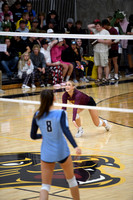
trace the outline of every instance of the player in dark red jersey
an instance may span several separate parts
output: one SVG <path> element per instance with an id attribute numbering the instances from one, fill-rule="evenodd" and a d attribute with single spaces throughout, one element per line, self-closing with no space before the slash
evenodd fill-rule
<path id="1" fill-rule="evenodd" d="M 96 104 L 94 100 L 91 96 L 86 95 L 86 94 L 79 91 L 80 90 L 75 89 L 75 86 L 73 82 L 72 81 L 68 81 L 66 84 L 66 91 L 63 95 L 62 98 L 62 102 L 66 104 L 67 104 L 67 100 L 68 100 L 72 103 L 77 105 L 81 105 L 96 106 Z M 81 121 L 79 115 L 79 113 L 84 109 L 74 108 L 73 109 L 73 121 L 74 125 L 78 128 L 78 132 L 76 133 L 75 137 L 80 137 L 82 136 L 84 132 L 82 127 L 81 126 Z M 107 131 L 111 130 L 110 129 L 110 127 L 107 121 L 108 120 L 103 120 L 99 119 L 98 113 L 97 110 L 89 110 L 90 114 L 94 124 L 99 127 L 104 126 Z M 66 107 L 61 108 L 65 110 L 66 110 Z"/>

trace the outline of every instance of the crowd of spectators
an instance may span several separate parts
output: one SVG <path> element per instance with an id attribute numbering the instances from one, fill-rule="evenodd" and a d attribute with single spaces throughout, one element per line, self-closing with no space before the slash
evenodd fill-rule
<path id="1" fill-rule="evenodd" d="M 49 84 L 49 76 L 52 75 L 52 84 L 55 86 L 63 85 L 71 78 L 76 84 L 78 81 L 89 82 L 92 71 L 92 67 L 87 60 L 84 59 L 84 56 L 87 52 L 88 45 L 93 46 L 94 60 L 95 65 L 98 66 L 98 76 L 97 83 L 103 80 L 103 73 L 105 76 L 104 81 L 109 81 L 112 77 L 115 81 L 119 79 L 119 64 L 121 56 L 121 52 L 119 52 L 119 46 L 123 49 L 125 68 L 126 74 L 131 76 L 133 67 L 132 57 L 133 51 L 133 40 L 128 41 L 108 40 L 94 40 L 89 43 L 88 40 L 80 39 L 75 40 L 67 39 L 27 37 L 25 36 L 0 36 L 0 44 L 6 44 L 8 49 L 4 52 L 1 52 L 0 60 L 1 68 L 6 73 L 9 80 L 14 79 L 14 74 L 23 79 L 23 83 L 22 88 L 29 88 L 28 83 L 31 78 L 31 86 L 35 89 L 35 79 L 39 80 L 41 88 Z M 128 22 L 124 13 L 119 11 L 115 12 L 114 16 L 110 16 L 101 21 L 97 18 L 93 23 L 88 25 L 88 30 L 82 28 L 82 21 L 78 20 L 75 23 L 72 18 L 68 18 L 64 27 L 60 28 L 60 20 L 55 10 L 50 10 L 46 17 L 42 12 L 38 14 L 36 12 L 32 7 L 31 2 L 24 0 L 17 0 L 11 7 L 4 1 L 0 1 L 0 31 L 9 31 L 27 33 L 56 33 L 79 34 L 85 34 L 89 33 L 96 34 L 129 34 L 133 34 L 133 15 L 130 15 Z M 114 66 L 114 76 L 111 77 L 112 66 Z"/>

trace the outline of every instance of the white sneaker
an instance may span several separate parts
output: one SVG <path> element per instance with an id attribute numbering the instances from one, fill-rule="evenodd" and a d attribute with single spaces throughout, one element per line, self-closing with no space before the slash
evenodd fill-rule
<path id="1" fill-rule="evenodd" d="M 45 85 L 43 84 L 41 84 L 40 87 L 45 87 Z"/>
<path id="2" fill-rule="evenodd" d="M 80 80 L 79 78 L 80 82 L 85 82 L 84 78 L 80 78 Z"/>
<path id="3" fill-rule="evenodd" d="M 75 83 L 77 83 L 79 82 L 75 79 L 73 79 L 74 84 Z"/>
<path id="4" fill-rule="evenodd" d="M 47 84 L 47 87 L 53 86 L 51 84 Z"/>
<path id="5" fill-rule="evenodd" d="M 22 86 L 23 90 L 24 88 L 29 89 L 30 87 L 24 84 Z"/>
<path id="6" fill-rule="evenodd" d="M 110 125 L 109 125 L 107 120 L 103 120 L 103 122 L 104 122 L 106 126 L 105 127 L 106 131 L 110 131 L 111 128 Z"/>
<path id="7" fill-rule="evenodd" d="M 89 83 L 89 80 L 85 77 L 84 76 L 84 81 L 87 83 Z"/>
<path id="8" fill-rule="evenodd" d="M 33 83 L 32 86 L 31 84 L 32 88 L 36 88 L 36 87 Z"/>
<path id="9" fill-rule="evenodd" d="M 78 131 L 75 136 L 77 138 L 81 137 L 84 133 L 83 128 L 82 130 L 78 130 Z"/>
<path id="10" fill-rule="evenodd" d="M 115 80 L 119 80 L 118 74 L 115 74 L 114 76 Z"/>
<path id="11" fill-rule="evenodd" d="M 111 74 L 109 74 L 108 79 L 109 79 L 113 78 L 111 76 Z"/>

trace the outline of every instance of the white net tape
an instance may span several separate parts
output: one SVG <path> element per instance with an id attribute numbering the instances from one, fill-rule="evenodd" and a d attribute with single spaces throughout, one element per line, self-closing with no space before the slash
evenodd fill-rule
<path id="1" fill-rule="evenodd" d="M 110 39 L 127 40 L 133 40 L 133 35 L 106 35 L 90 34 L 55 34 L 51 33 L 53 34 L 45 33 L 30 33 L 14 32 L 6 32 L 0 31 L 0 36 L 18 36 L 35 37 L 54 38 L 64 38 L 79 39 L 77 38 L 86 39 Z"/>
<path id="2" fill-rule="evenodd" d="M 133 113 L 133 109 L 128 109 L 114 108 L 102 107 L 88 106 L 78 105 L 68 104 L 54 103 L 54 106 L 65 107 L 74 108 L 87 109 L 96 110 L 109 111 L 118 112 L 122 112 Z M 12 99 L 0 98 L 0 101 L 3 102 L 19 103 L 32 104 L 38 105 L 41 103 L 38 101 L 22 100 L 16 100 Z"/>

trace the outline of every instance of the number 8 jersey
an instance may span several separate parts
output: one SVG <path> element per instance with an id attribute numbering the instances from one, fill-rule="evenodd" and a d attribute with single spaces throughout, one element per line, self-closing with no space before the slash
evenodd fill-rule
<path id="1" fill-rule="evenodd" d="M 66 114 L 66 112 L 62 110 L 50 110 L 47 116 L 45 112 L 44 114 L 39 120 L 36 118 L 34 117 L 38 114 L 38 110 L 35 114 L 32 121 L 31 134 L 31 138 L 33 139 L 37 139 L 42 138 L 41 153 L 41 160 L 45 161 L 46 162 L 57 162 L 61 160 L 62 160 L 68 156 L 69 156 L 70 152 L 67 142 L 64 136 L 65 135 L 70 142 L 74 148 L 78 146 L 77 145 L 70 131 L 68 126 L 68 122 Z M 37 134 L 38 127 L 39 129 L 40 127 L 41 134 Z"/>

